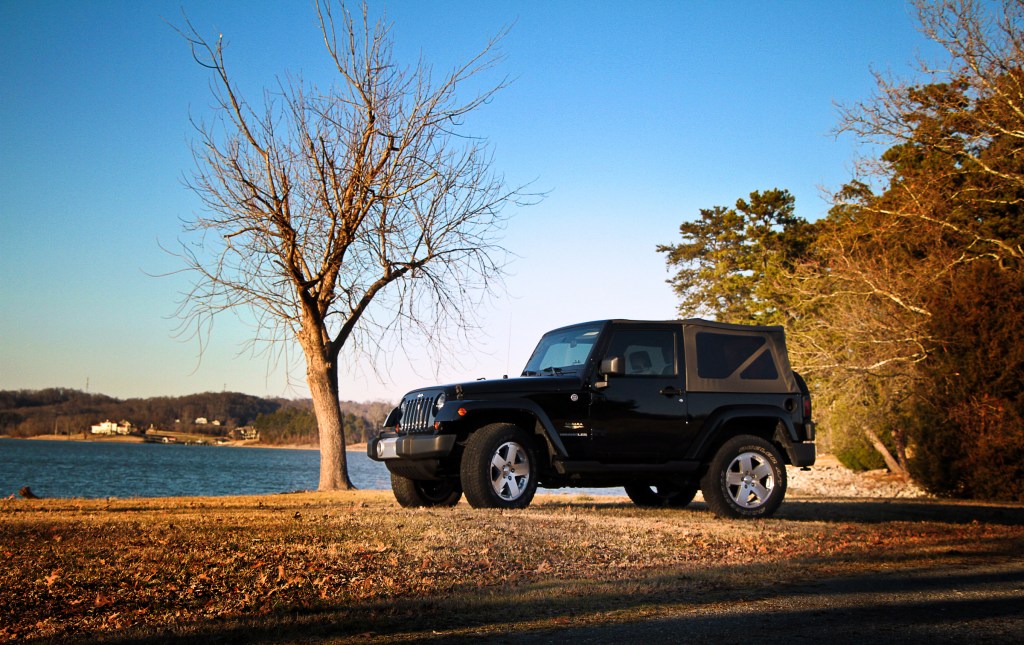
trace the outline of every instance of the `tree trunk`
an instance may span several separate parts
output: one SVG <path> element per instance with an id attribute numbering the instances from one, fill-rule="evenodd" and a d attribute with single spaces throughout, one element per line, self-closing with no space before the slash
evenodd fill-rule
<path id="1" fill-rule="evenodd" d="M 883 458 L 887 466 L 891 472 L 901 477 L 905 480 L 908 479 L 909 474 L 905 468 L 896 460 L 875 432 L 865 427 L 864 432 L 869 441 L 876 450 Z"/>
<path id="2" fill-rule="evenodd" d="M 892 433 L 894 443 L 896 448 L 896 457 L 900 466 L 909 478 L 909 464 L 906 451 L 906 442 L 903 433 L 898 429 L 894 429 Z"/>
<path id="3" fill-rule="evenodd" d="M 317 354 L 306 352 L 307 370 L 307 380 L 318 425 L 320 449 L 320 473 L 318 490 L 351 490 L 355 488 L 348 475 L 343 426 L 339 400 L 336 362 L 330 361 Z"/>

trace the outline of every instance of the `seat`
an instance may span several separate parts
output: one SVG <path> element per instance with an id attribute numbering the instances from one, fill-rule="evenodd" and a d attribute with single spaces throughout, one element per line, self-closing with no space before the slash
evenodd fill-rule
<path id="1" fill-rule="evenodd" d="M 630 354 L 628 358 L 629 362 L 629 367 L 628 374 L 633 375 L 647 375 L 651 373 L 652 362 L 649 356 L 646 352 L 641 352 L 637 351 Z"/>

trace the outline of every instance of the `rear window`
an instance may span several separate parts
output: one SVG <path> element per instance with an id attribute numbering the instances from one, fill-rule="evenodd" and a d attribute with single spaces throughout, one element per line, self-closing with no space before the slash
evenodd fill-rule
<path id="1" fill-rule="evenodd" d="M 698 377 L 710 379 L 728 379 L 737 376 L 742 380 L 774 380 L 779 378 L 779 373 L 766 338 L 759 336 L 724 334 L 709 332 L 698 332 L 696 336 L 697 360 Z"/>

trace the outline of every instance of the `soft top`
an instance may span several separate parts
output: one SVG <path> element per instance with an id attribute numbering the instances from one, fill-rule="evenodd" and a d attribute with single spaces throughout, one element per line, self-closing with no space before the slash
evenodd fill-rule
<path id="1" fill-rule="evenodd" d="M 690 318 L 686 319 L 658 320 L 614 319 L 599 320 L 576 323 L 555 329 L 550 331 L 556 331 L 584 325 L 603 324 L 613 323 L 618 324 L 658 325 L 665 324 L 688 326 L 698 326 L 732 331 L 777 332 L 784 332 L 784 327 L 777 325 L 753 325 L 726 323 L 698 318 Z"/>
<path id="2" fill-rule="evenodd" d="M 584 325 L 601 325 L 676 326 L 682 329 L 686 360 L 686 390 L 694 392 L 780 393 L 799 393 L 799 388 L 788 359 L 784 327 L 780 326 L 730 324 L 696 318 L 677 320 L 643 320 L 621 319 L 598 320 L 566 326 L 552 331 L 556 332 Z"/>

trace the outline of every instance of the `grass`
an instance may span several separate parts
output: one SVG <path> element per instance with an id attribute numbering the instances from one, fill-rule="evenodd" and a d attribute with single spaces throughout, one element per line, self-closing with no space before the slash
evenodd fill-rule
<path id="1" fill-rule="evenodd" d="M 894 569 L 969 564 L 1018 557 L 1024 546 L 1024 507 L 1008 505 L 801 499 L 787 501 L 776 519 L 749 522 L 717 520 L 700 505 L 685 511 L 637 509 L 624 500 L 542 495 L 526 511 L 476 511 L 463 503 L 453 509 L 400 509 L 387 491 L 308 493 L 252 497 L 97 500 L 7 500 L 0 503 L 0 639 L 90 640 L 177 639 L 250 640 L 254 634 L 274 640 L 330 639 L 339 642 L 376 642 L 501 635 L 506 633 L 632 621 L 720 603 L 756 598 L 781 584 L 796 584 L 829 576 L 862 575 Z"/>

